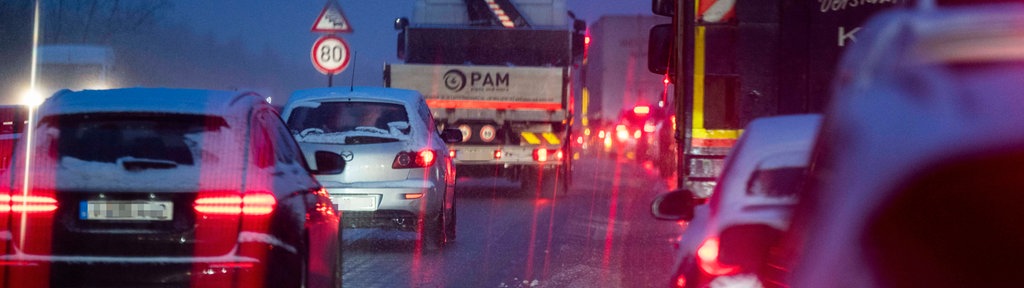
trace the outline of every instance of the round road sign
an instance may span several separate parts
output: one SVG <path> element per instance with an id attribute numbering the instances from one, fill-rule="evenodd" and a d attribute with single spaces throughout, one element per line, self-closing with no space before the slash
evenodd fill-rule
<path id="1" fill-rule="evenodd" d="M 346 69 L 349 63 L 350 55 L 350 50 L 348 45 L 342 38 L 332 35 L 327 35 L 319 38 L 312 47 L 311 58 L 315 68 L 324 74 L 336 74 Z"/>
<path id="2" fill-rule="evenodd" d="M 494 126 L 490 125 L 484 125 L 480 130 L 480 138 L 485 142 L 490 142 L 494 140 L 496 135 L 496 131 Z"/>

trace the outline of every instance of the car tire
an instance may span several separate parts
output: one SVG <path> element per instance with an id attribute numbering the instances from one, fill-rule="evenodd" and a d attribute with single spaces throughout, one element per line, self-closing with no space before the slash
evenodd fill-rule
<path id="1" fill-rule="evenodd" d="M 443 212 L 440 212 L 426 218 L 423 228 L 420 232 L 419 238 L 422 242 L 422 246 L 425 251 L 438 251 L 444 248 L 447 244 L 446 233 L 446 228 L 445 226 Z"/>
<path id="2" fill-rule="evenodd" d="M 446 226 L 446 235 L 449 241 L 455 240 L 456 238 L 457 214 L 457 210 L 456 206 L 455 199 L 453 199 L 452 208 L 450 214 L 450 218 L 449 222 Z"/>
<path id="3" fill-rule="evenodd" d="M 560 172 L 561 168 L 555 172 L 557 173 L 546 173 L 542 175 L 540 197 L 548 199 L 552 199 L 561 194 L 565 194 L 565 185 L 563 185 L 565 181 Z"/>

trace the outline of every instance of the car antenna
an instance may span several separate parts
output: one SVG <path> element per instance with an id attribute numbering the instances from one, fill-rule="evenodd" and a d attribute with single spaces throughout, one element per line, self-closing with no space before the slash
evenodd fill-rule
<path id="1" fill-rule="evenodd" d="M 353 69 L 351 78 L 350 83 L 350 92 L 353 91 L 354 91 L 354 81 L 356 69 L 355 60 L 358 53 L 359 52 L 355 51 L 354 50 L 352 59 L 353 65 Z"/>

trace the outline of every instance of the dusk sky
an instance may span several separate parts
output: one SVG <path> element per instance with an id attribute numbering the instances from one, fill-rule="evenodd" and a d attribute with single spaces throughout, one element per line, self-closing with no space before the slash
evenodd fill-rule
<path id="1" fill-rule="evenodd" d="M 308 68 L 309 77 L 323 80 L 311 81 L 311 85 L 326 84 L 326 77 L 314 69 L 309 58 L 311 47 L 320 34 L 309 31 L 327 0 L 282 1 L 278 0 L 176 0 L 166 22 L 183 23 L 202 35 L 209 34 L 222 41 L 245 43 L 244 50 L 254 55 L 269 48 L 286 61 L 300 63 Z M 393 28 L 393 20 L 398 17 L 410 17 L 413 9 L 414 0 L 338 0 L 355 33 L 342 35 L 356 55 L 354 64 L 335 78 L 335 83 L 349 83 L 352 71 L 356 70 L 356 85 L 382 86 L 381 71 L 384 62 L 398 62 L 395 53 L 396 32 Z M 650 1 L 638 0 L 568 0 L 569 9 L 580 18 L 592 23 L 605 14 L 632 15 L 641 14 L 650 15 Z"/>

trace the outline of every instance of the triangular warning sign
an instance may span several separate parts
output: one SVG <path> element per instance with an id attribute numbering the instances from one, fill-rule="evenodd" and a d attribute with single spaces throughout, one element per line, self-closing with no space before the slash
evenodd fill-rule
<path id="1" fill-rule="evenodd" d="M 328 1 L 311 29 L 312 32 L 335 33 L 350 33 L 353 31 L 342 11 L 340 5 L 337 4 L 335 0 L 328 0 Z"/>

